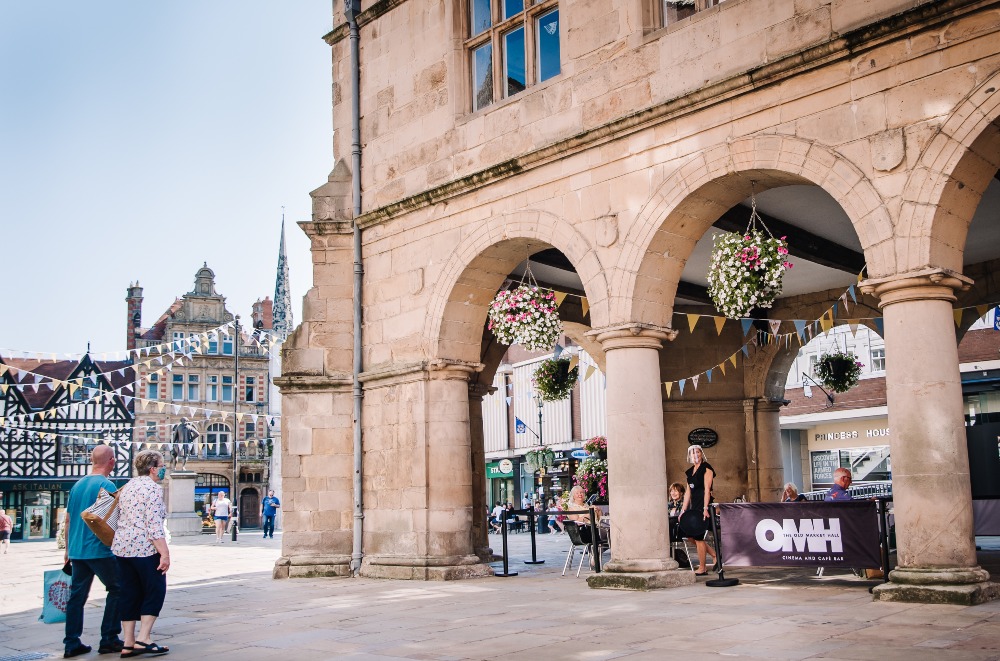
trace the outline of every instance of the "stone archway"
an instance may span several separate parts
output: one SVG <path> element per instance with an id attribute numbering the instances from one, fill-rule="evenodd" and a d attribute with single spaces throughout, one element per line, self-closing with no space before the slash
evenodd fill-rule
<path id="1" fill-rule="evenodd" d="M 807 141 L 790 136 L 761 135 L 716 145 L 686 159 L 670 170 L 656 186 L 628 233 L 612 286 L 612 298 L 617 302 L 611 316 L 618 322 L 636 322 L 669 328 L 673 306 L 672 300 L 686 261 L 698 240 L 723 212 L 750 196 L 752 179 L 758 192 L 783 185 L 814 184 L 824 189 L 838 202 L 850 219 L 863 247 L 869 266 L 869 273 L 895 273 L 895 256 L 892 250 L 893 225 L 881 197 L 859 168 L 849 160 L 817 142 Z"/>

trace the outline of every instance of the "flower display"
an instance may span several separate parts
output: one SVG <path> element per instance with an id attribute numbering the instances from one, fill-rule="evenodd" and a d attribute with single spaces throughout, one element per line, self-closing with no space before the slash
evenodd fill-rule
<path id="1" fill-rule="evenodd" d="M 553 347 L 562 331 L 562 324 L 559 318 L 554 294 L 550 292 L 543 292 L 537 286 L 521 285 L 514 289 L 499 291 L 491 303 L 488 314 L 488 329 L 504 344 L 518 344 L 529 350 L 548 350 Z"/>
<path id="2" fill-rule="evenodd" d="M 853 352 L 842 351 L 838 349 L 836 352 L 822 354 L 815 367 L 815 373 L 817 377 L 824 386 L 837 393 L 842 393 L 857 385 L 864 364 L 859 361 Z"/>
<path id="3" fill-rule="evenodd" d="M 785 271 L 793 266 L 787 259 L 789 253 L 785 237 L 775 238 L 752 224 L 743 235 L 726 232 L 716 235 L 713 239 L 714 244 L 708 276 L 709 293 L 718 310 L 730 318 L 747 317 L 753 308 L 769 308 L 782 290 L 782 278 Z"/>
<path id="4" fill-rule="evenodd" d="M 538 450 L 533 450 L 526 453 L 525 458 L 525 463 L 532 472 L 536 472 L 541 469 L 550 467 L 554 464 L 555 456 L 554 451 L 546 447 Z"/>
<path id="5" fill-rule="evenodd" d="M 603 451 L 606 452 L 607 448 L 607 439 L 603 436 L 595 436 L 585 441 L 583 447 L 584 450 L 591 454 L 596 454 Z"/>
<path id="6" fill-rule="evenodd" d="M 569 368 L 570 359 L 552 358 L 541 362 L 534 372 L 532 378 L 532 382 L 535 390 L 543 401 L 559 401 L 568 398 L 578 378 L 578 367 Z"/>
<path id="7" fill-rule="evenodd" d="M 597 495 L 596 503 L 606 504 L 608 497 L 608 460 L 600 459 L 595 456 L 590 456 L 581 462 L 574 477 L 574 483 L 585 490 L 588 497 Z"/>

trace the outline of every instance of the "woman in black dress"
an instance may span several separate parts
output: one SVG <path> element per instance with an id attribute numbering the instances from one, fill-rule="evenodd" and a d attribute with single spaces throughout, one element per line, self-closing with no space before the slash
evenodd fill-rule
<path id="1" fill-rule="evenodd" d="M 715 473 L 713 468 L 706 462 L 703 448 L 699 445 L 692 445 L 688 448 L 687 459 L 693 466 L 686 471 L 688 488 L 684 496 L 684 504 L 681 511 L 681 516 L 688 511 L 696 512 L 700 511 L 702 520 L 706 522 L 706 527 L 710 527 L 710 505 L 712 501 L 712 485 Z M 711 555 L 714 564 L 716 560 L 715 553 L 704 540 L 704 535 L 701 539 L 689 538 L 696 545 L 699 561 L 699 570 L 694 574 L 699 576 L 708 574 L 706 556 Z"/>

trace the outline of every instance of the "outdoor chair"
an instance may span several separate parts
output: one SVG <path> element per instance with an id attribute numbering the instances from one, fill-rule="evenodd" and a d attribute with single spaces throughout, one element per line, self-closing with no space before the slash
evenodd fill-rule
<path id="1" fill-rule="evenodd" d="M 567 553 L 562 574 L 564 577 L 567 570 L 571 568 L 573 558 L 577 549 L 581 549 L 582 551 L 580 560 L 576 574 L 579 578 L 584 563 L 591 554 L 590 532 L 589 527 L 581 527 L 577 522 L 571 521 L 564 521 L 565 531 L 571 542 L 571 546 Z M 602 539 L 599 543 L 599 548 L 601 553 L 610 549 L 610 545 Z M 587 531 L 585 535 L 583 531 Z"/>

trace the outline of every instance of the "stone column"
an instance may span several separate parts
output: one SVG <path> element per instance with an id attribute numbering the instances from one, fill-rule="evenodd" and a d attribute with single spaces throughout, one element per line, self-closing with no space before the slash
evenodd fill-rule
<path id="1" fill-rule="evenodd" d="M 169 476 L 169 487 L 166 491 L 167 499 L 167 526 L 173 536 L 197 535 L 201 533 L 202 527 L 202 520 L 194 511 L 195 482 L 198 474 L 193 471 L 182 470 L 180 471 L 172 471 Z"/>
<path id="2" fill-rule="evenodd" d="M 747 494 L 749 502 L 775 502 L 779 499 L 783 485 L 783 467 L 782 463 L 779 412 L 782 404 L 759 398 L 752 398 L 743 401 L 745 424 L 745 439 L 747 462 Z"/>
<path id="3" fill-rule="evenodd" d="M 490 562 L 493 554 L 488 542 L 487 515 L 488 504 L 486 495 L 485 452 L 484 426 L 482 412 L 483 397 L 495 391 L 494 387 L 476 383 L 469 386 L 469 408 L 471 447 L 472 481 L 472 543 L 475 554 L 484 562 Z"/>
<path id="4" fill-rule="evenodd" d="M 474 486 L 471 450 L 469 376 L 483 366 L 457 362 L 437 361 L 431 364 L 423 363 L 391 367 L 362 374 L 366 394 L 363 415 L 366 442 L 364 479 L 365 519 L 365 554 L 360 574 L 367 577 L 424 580 L 450 580 L 491 575 L 493 570 L 479 559 L 473 547 L 473 494 Z"/>
<path id="5" fill-rule="evenodd" d="M 883 313 L 886 350 L 886 380 L 891 449 L 898 566 L 889 575 L 891 583 L 875 588 L 874 597 L 882 600 L 973 604 L 997 597 L 997 586 L 988 582 L 989 574 L 976 565 L 968 458 L 962 407 L 961 381 L 952 306 L 956 289 L 966 289 L 971 282 L 965 277 L 936 269 L 862 282 L 862 291 L 878 296 Z"/>
<path id="6" fill-rule="evenodd" d="M 668 519 L 664 508 L 668 498 L 659 358 L 658 353 L 664 339 L 672 338 L 675 331 L 632 325 L 593 331 L 605 351 L 607 371 L 607 408 L 609 487 L 609 508 L 611 519 L 612 560 L 604 567 L 604 573 L 591 575 L 587 583 L 592 587 L 639 589 L 661 588 L 691 583 L 695 580 L 691 571 L 676 571 L 678 566 L 669 553 Z"/>

